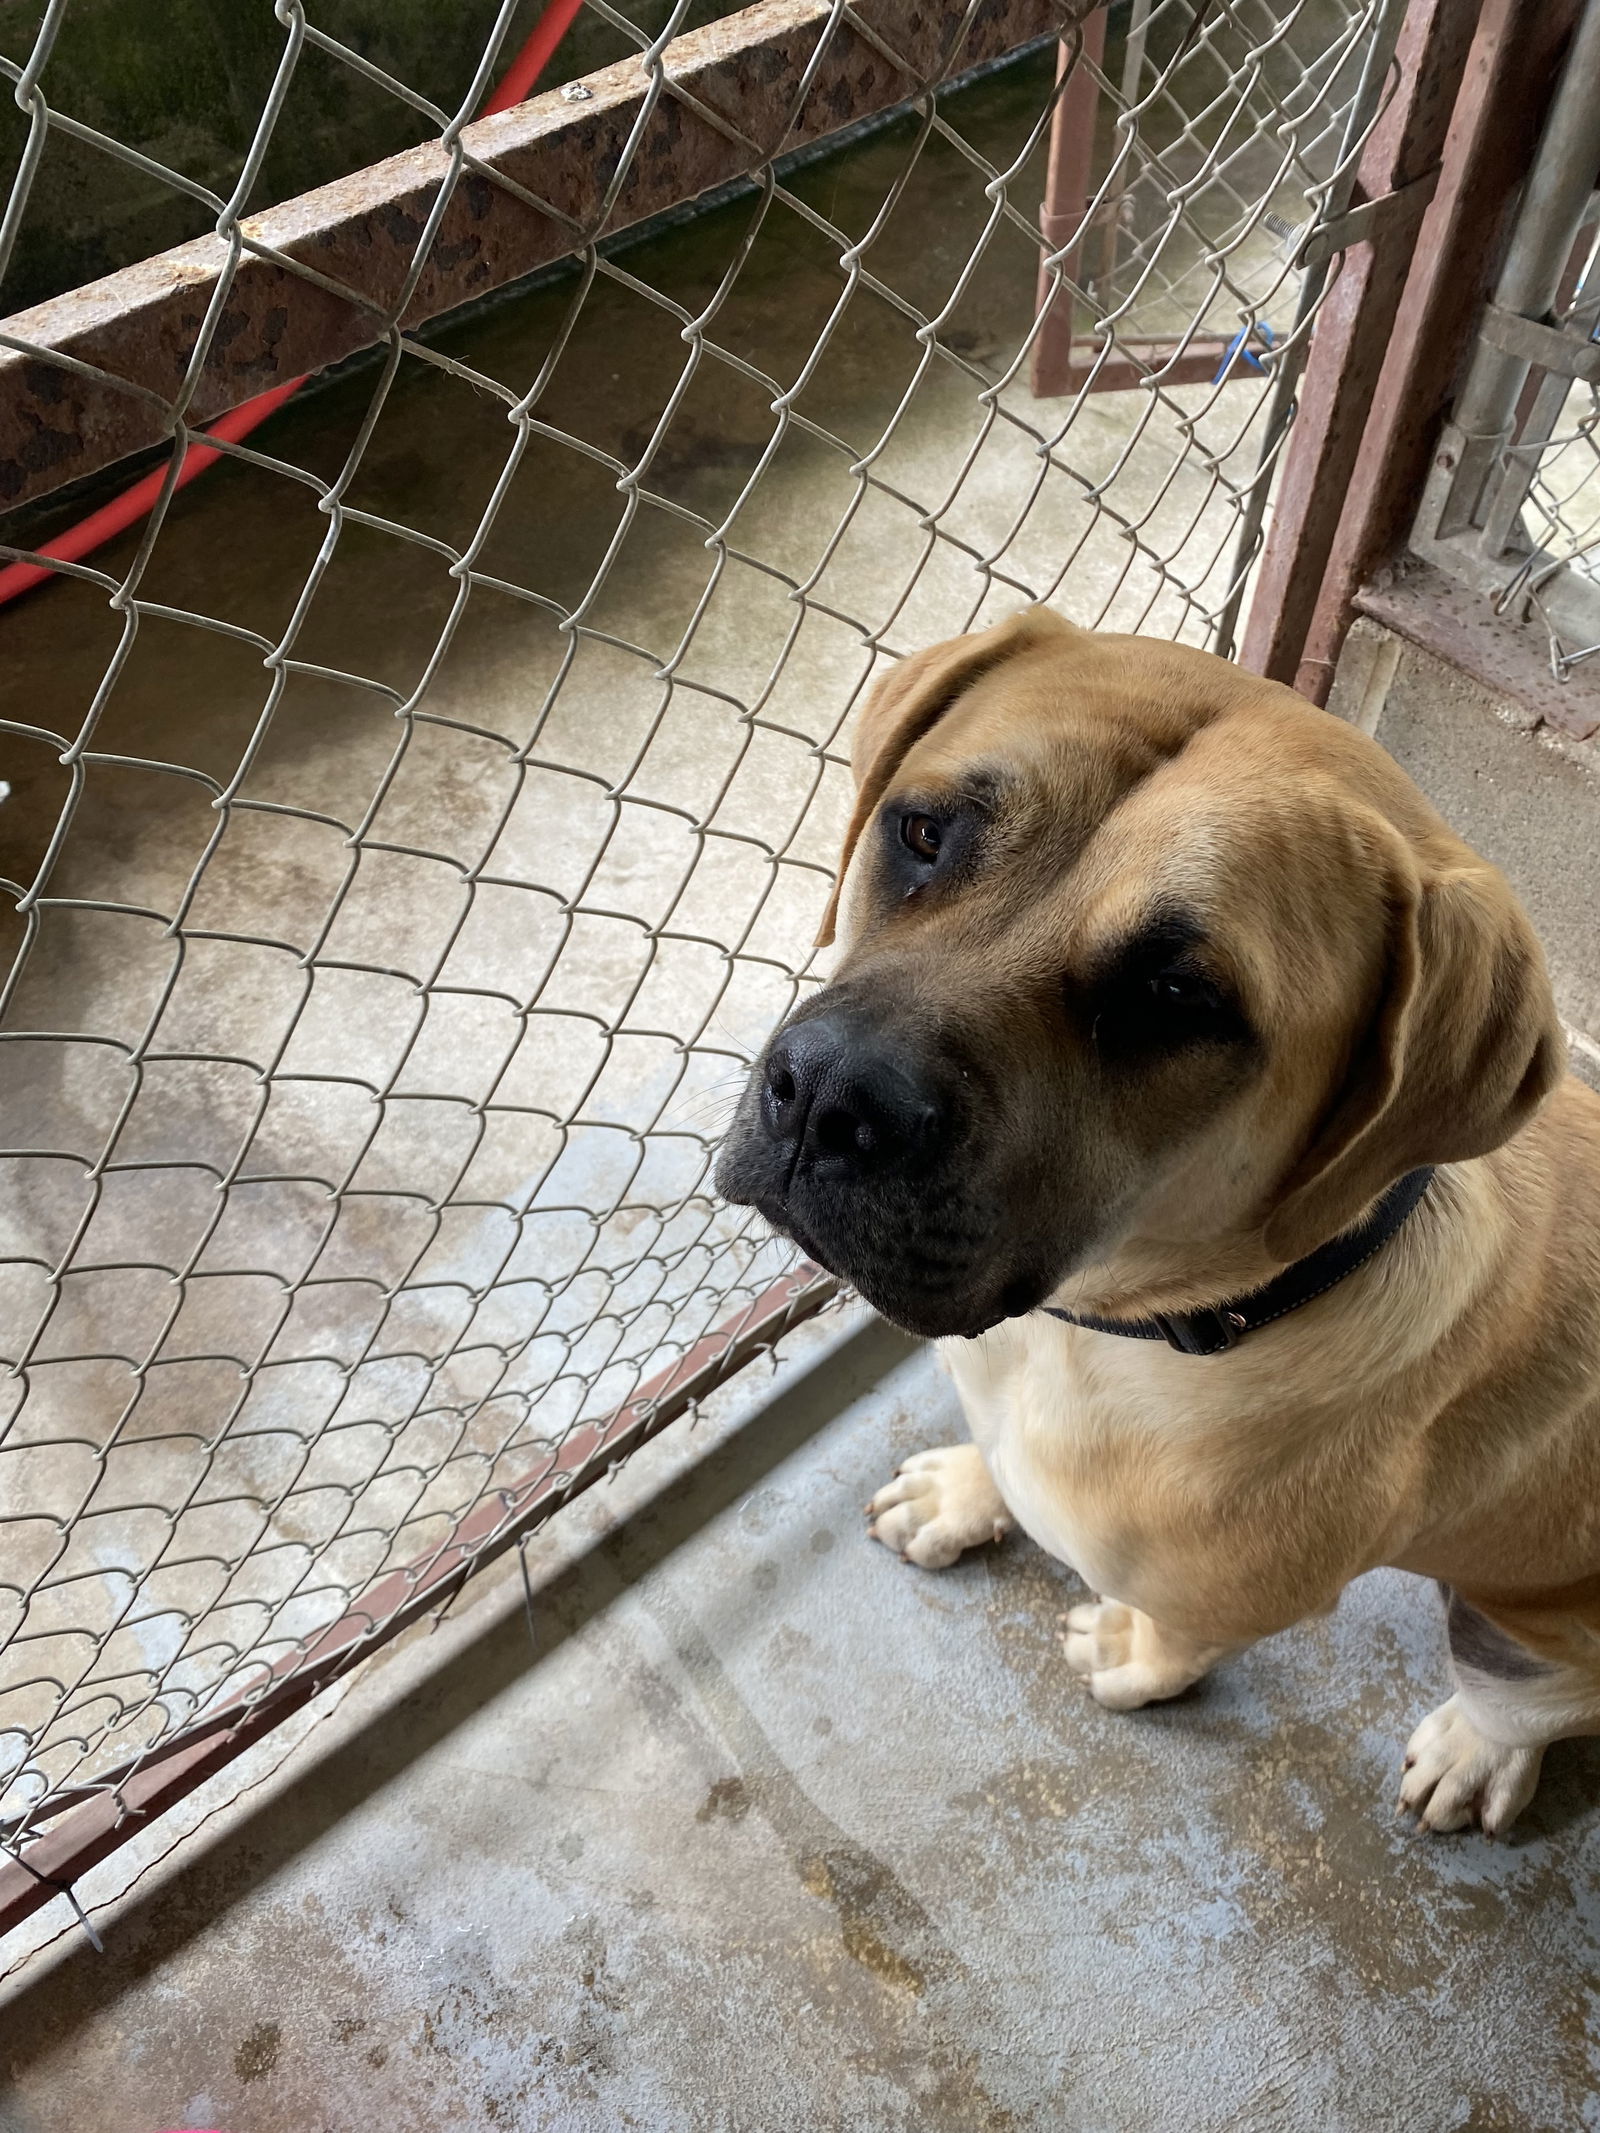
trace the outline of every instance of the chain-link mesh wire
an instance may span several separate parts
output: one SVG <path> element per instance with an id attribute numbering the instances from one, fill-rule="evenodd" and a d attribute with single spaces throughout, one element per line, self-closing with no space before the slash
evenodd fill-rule
<path id="1" fill-rule="evenodd" d="M 219 1706 L 262 1693 L 393 1572 L 433 1561 L 467 1520 L 488 1537 L 593 1424 L 793 1268 L 793 1253 L 714 1200 L 708 1174 L 720 1121 L 752 1049 L 805 985 L 846 797 L 845 724 L 885 659 L 1043 598 L 1086 622 L 1210 641 L 1251 553 L 1275 371 L 1306 337 L 1293 239 L 1352 168 L 1351 101 L 1384 12 L 1375 0 L 1143 0 L 1111 10 L 1092 186 L 1074 240 L 1052 259 L 1091 359 L 1142 348 L 1137 387 L 1034 402 L 1026 387 L 1050 118 L 1061 91 L 1053 44 L 964 83 L 957 38 L 941 84 L 863 138 L 759 170 L 747 188 L 622 247 L 576 239 L 565 269 L 426 338 L 392 329 L 376 358 L 300 398 L 190 490 L 166 489 L 147 525 L 0 617 L 11 687 L 0 832 L 9 901 L 0 1055 L 0 1345 L 8 1361 L 0 1453 L 0 1808 L 14 1835 Z M 514 10 L 502 11 L 453 113 L 331 34 L 335 11 L 278 0 L 281 58 L 230 190 L 204 196 L 237 260 L 241 217 L 308 50 L 427 117 L 470 171 L 460 129 L 491 80 Z M 48 209 L 34 182 L 52 136 L 75 122 L 49 102 L 59 3 L 7 68 L 24 122 L 5 235 Z M 683 7 L 639 25 L 607 0 L 586 1 L 666 99 Z M 1234 343 L 1217 382 L 1168 384 L 1148 341 Z M 91 145 L 197 198 L 178 170 L 97 133 Z M 169 410 L 179 450 L 217 299 Z M 823 38 L 887 37 L 838 0 Z M 44 544 L 48 513 L 12 531 L 11 557 Z"/>
<path id="2" fill-rule="evenodd" d="M 1544 635 L 1552 672 L 1562 680 L 1600 652 L 1600 385 L 1536 369 L 1524 391 L 1513 441 L 1507 445 L 1489 492 L 1483 545 L 1486 556 L 1500 564 L 1494 602 L 1497 613 L 1533 623 Z M 1579 352 L 1593 344 L 1600 325 L 1600 237 L 1592 226 L 1582 233 L 1566 279 L 1570 285 L 1552 319 Z"/>
<path id="3" fill-rule="evenodd" d="M 1105 62 L 1097 68 L 1103 131 L 1110 129 L 1104 172 L 1090 197 L 1081 247 L 1073 247 L 1087 304 L 1087 355 L 1112 338 L 1122 346 L 1244 335 L 1248 361 L 1292 322 L 1298 239 L 1340 163 L 1339 148 L 1372 20 L 1359 9 L 1299 11 L 1246 0 L 1204 34 L 1211 11 L 1134 0 L 1124 25 L 1117 10 Z"/>
<path id="4" fill-rule="evenodd" d="M 1520 676 L 1516 692 L 1536 716 L 1581 738 L 1592 735 L 1600 719 L 1590 663 L 1600 648 L 1600 329 L 1600 193 L 1595 192 L 1600 144 L 1600 13 L 1581 9 L 1500 256 L 1489 300 L 1481 308 L 1410 535 L 1411 553 L 1486 601 L 1486 613 L 1509 627 L 1493 637 L 1465 605 L 1460 609 L 1498 679 Z M 1533 648 L 1556 682 L 1574 687 L 1552 690 L 1536 679 Z M 1425 595 L 1436 606 L 1448 590 Z"/>

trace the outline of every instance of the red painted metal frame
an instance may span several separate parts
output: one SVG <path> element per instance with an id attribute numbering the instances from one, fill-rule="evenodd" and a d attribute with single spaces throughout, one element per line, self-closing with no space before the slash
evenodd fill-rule
<path id="1" fill-rule="evenodd" d="M 654 1378 L 612 1414 L 576 1428 L 542 1467 L 473 1506 L 443 1544 L 404 1568 L 387 1574 L 307 1648 L 264 1670 L 259 1688 L 206 1715 L 145 1755 L 63 1797 L 46 1830 L 0 1868 L 0 1935 L 15 1927 L 315 1696 L 416 1620 L 448 1603 L 466 1579 L 611 1471 L 617 1463 L 840 1292 L 836 1280 L 804 1261 Z"/>
<path id="2" fill-rule="evenodd" d="M 1402 58 L 1432 44 L 1439 68 L 1449 61 L 1463 21 L 1473 34 L 1437 153 L 1439 178 L 1410 250 L 1403 290 L 1393 299 L 1393 262 L 1347 256 L 1348 293 L 1336 289 L 1313 340 L 1301 409 L 1291 438 L 1275 517 L 1245 635 L 1242 663 L 1290 683 L 1313 702 L 1326 703 L 1342 645 L 1365 585 L 1403 543 L 1420 500 L 1434 444 L 1478 313 L 1491 283 L 1516 194 L 1530 161 L 1580 5 L 1579 0 L 1430 0 L 1408 23 Z M 1427 89 L 1414 72 L 1403 117 L 1391 112 L 1370 147 L 1372 179 L 1424 169 L 1420 154 L 1439 126 L 1442 80 Z"/>
<path id="3" fill-rule="evenodd" d="M 1090 69 L 1099 67 L 1104 57 L 1107 11 L 1103 5 L 1086 16 L 1074 34 L 1061 39 L 1056 80 L 1065 82 L 1052 115 L 1044 201 L 1040 213 L 1041 238 L 1046 256 L 1079 238 L 1063 263 L 1064 283 L 1041 260 L 1036 307 L 1042 315 L 1031 356 L 1030 383 L 1036 397 L 1054 397 L 1080 390 L 1084 369 L 1075 335 L 1077 307 L 1069 284 L 1078 279 L 1090 233 L 1083 225 L 1093 190 L 1094 149 L 1101 90 Z"/>
<path id="4" fill-rule="evenodd" d="M 1043 249 L 1036 306 L 1040 319 L 1030 359 L 1030 386 L 1037 398 L 1216 382 L 1234 344 L 1222 337 L 1119 338 L 1110 350 L 1092 334 L 1078 333 L 1080 307 L 1070 284 L 1080 284 L 1097 251 L 1100 271 L 1113 266 L 1117 231 L 1117 200 L 1109 195 L 1091 218 L 1089 211 L 1096 192 L 1095 153 L 1102 91 L 1093 71 L 1103 66 L 1108 12 L 1103 5 L 1084 17 L 1076 33 L 1061 40 L 1057 79 L 1065 82 L 1053 113 L 1040 226 Z M 1044 260 L 1069 244 L 1061 282 Z M 1240 363 L 1234 375 L 1247 376 L 1250 366 Z"/>
<path id="5" fill-rule="evenodd" d="M 1375 221 L 1370 238 L 1348 250 L 1316 322 L 1294 424 L 1239 654 L 1240 664 L 1273 679 L 1294 683 L 1356 466 L 1362 439 L 1407 279 L 1432 176 L 1439 170 L 1452 113 L 1465 72 L 1477 13 L 1476 0 L 1413 0 L 1397 46 L 1398 88 L 1362 152 L 1357 200 L 1393 200 L 1389 213 Z"/>
<path id="6" fill-rule="evenodd" d="M 1037 397 L 1063 397 L 1083 391 L 1125 391 L 1148 385 L 1173 386 L 1215 382 L 1233 344 L 1222 338 L 1199 337 L 1192 339 L 1130 339 L 1118 341 L 1104 361 L 1097 361 L 1103 344 L 1088 339 L 1075 342 L 1064 368 L 1045 373 L 1047 383 L 1033 385 Z M 1249 367 L 1239 363 L 1231 376 L 1247 376 Z"/>

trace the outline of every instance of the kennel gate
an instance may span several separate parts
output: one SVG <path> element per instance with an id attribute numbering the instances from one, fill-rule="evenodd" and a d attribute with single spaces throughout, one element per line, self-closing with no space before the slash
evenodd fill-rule
<path id="1" fill-rule="evenodd" d="M 1477 11 L 1388 0 L 933 0 L 772 0 L 718 17 L 586 0 L 577 15 L 622 57 L 473 120 L 525 22 L 505 0 L 453 105 L 340 39 L 337 1 L 263 0 L 282 45 L 222 184 L 73 109 L 69 0 L 48 0 L 31 46 L 0 58 L 17 110 L 0 257 L 52 207 L 51 156 L 106 157 L 196 219 L 182 245 L 36 303 L 0 324 L 1 560 L 54 581 L 4 607 L 7 949 L 0 1005 L 0 1316 L 6 1365 L 0 1466 L 0 1926 L 13 1925 L 546 1517 L 836 1290 L 710 1194 L 717 1105 L 770 1024 L 805 989 L 848 784 L 840 732 L 884 660 L 1043 598 L 1076 618 L 1229 649 L 1251 585 L 1319 537 L 1283 470 L 1317 323 L 1370 350 L 1372 273 L 1402 278 Z M 311 191 L 262 204 L 263 171 L 313 64 L 403 106 L 413 144 Z M 61 539 L 147 463 L 150 508 L 105 549 Z M 187 483 L 197 437 L 221 464 Z M 276 392 L 270 428 L 238 417 Z"/>

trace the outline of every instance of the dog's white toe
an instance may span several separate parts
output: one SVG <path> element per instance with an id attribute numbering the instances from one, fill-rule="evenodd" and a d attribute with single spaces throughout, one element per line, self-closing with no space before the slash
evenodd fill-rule
<path id="1" fill-rule="evenodd" d="M 1453 1697 L 1423 1720 L 1408 1744 L 1399 1798 L 1399 1812 L 1417 1815 L 1420 1827 L 1437 1833 L 1456 1832 L 1477 1822 L 1490 1837 L 1505 1830 L 1530 1800 L 1536 1788 L 1544 1747 L 1514 1748 L 1487 1740 L 1467 1717 L 1459 1697 Z"/>
<path id="2" fill-rule="evenodd" d="M 1156 1691 L 1146 1683 L 1133 1657 L 1133 1610 L 1112 1600 L 1078 1605 L 1069 1610 L 1064 1645 L 1068 1669 L 1085 1681 L 1095 1699 L 1111 1709 L 1133 1709 L 1151 1700 Z"/>
<path id="3" fill-rule="evenodd" d="M 966 1549 L 1002 1538 L 1013 1523 L 976 1445 L 966 1444 L 928 1449 L 907 1459 L 868 1505 L 869 1535 L 919 1567 L 934 1569 L 952 1565 Z"/>
<path id="4" fill-rule="evenodd" d="M 1068 1612 L 1064 1645 L 1068 1668 L 1085 1681 L 1095 1699 L 1109 1709 L 1130 1710 L 1180 1694 L 1202 1676 L 1219 1651 L 1173 1635 L 1136 1610 L 1110 1599 L 1075 1606 Z"/>

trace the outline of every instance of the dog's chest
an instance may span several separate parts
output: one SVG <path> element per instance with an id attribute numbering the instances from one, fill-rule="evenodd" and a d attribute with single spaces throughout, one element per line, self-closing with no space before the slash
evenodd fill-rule
<path id="1" fill-rule="evenodd" d="M 1095 1592 L 1119 1594 L 1130 1581 L 1132 1566 L 1126 1535 L 1110 1531 L 1110 1522 L 1096 1513 L 1097 1506 L 1081 1506 L 1029 1449 L 1020 1432 L 1009 1430 L 1002 1433 L 987 1456 L 989 1465 L 1005 1502 L 1024 1531 L 1048 1553 L 1071 1566 Z"/>
<path id="2" fill-rule="evenodd" d="M 1209 1388 L 1192 1377 L 1194 1359 L 1146 1350 L 1143 1343 L 1117 1346 L 1045 1320 L 1009 1324 L 978 1342 L 948 1344 L 946 1352 L 974 1437 L 1014 1518 L 1043 1549 L 1072 1566 L 1094 1590 L 1137 1604 L 1148 1574 L 1168 1551 L 1174 1530 L 1191 1526 L 1197 1500 L 1207 1494 L 1206 1467 L 1221 1415 L 1213 1416 Z M 1169 1363 L 1189 1364 L 1191 1376 L 1174 1386 Z"/>

